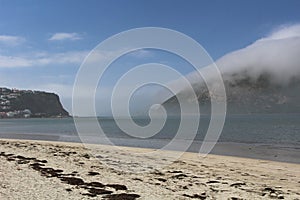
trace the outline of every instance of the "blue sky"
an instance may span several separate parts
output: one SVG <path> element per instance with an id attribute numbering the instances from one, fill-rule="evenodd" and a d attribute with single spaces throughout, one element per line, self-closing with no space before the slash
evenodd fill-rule
<path id="1" fill-rule="evenodd" d="M 200 43 L 215 60 L 228 53 L 244 47 L 265 36 L 280 26 L 300 23 L 300 1 L 269 0 L 261 1 L 257 0 L 241 1 L 236 0 L 222 1 L 210 1 L 192 0 L 188 1 L 168 0 L 136 0 L 120 1 L 114 0 L 100 1 L 62 1 L 49 1 L 27 0 L 22 1 L 0 0 L 0 86 L 47 90 L 59 93 L 66 108 L 70 111 L 71 107 L 70 98 L 72 85 L 78 69 L 86 54 L 102 41 L 115 34 L 129 29 L 148 26 L 170 28 L 181 32 L 191 37 Z M 129 65 L 136 62 L 135 59 L 141 59 L 137 62 L 146 62 L 158 60 L 172 63 L 184 72 L 188 72 L 184 61 L 177 60 L 174 56 L 158 52 L 153 52 L 144 57 L 131 56 L 115 65 L 115 71 L 122 65 Z M 113 72 L 107 80 L 113 79 Z M 104 84 L 109 85 L 113 83 L 108 81 Z"/>

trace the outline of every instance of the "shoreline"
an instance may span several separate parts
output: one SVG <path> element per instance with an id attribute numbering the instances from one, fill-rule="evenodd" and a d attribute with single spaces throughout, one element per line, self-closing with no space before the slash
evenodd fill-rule
<path id="1" fill-rule="evenodd" d="M 80 143 L 74 143 L 55 141 L 22 140 L 0 139 L 0 150 L 1 154 L 0 165 L 0 199 L 28 199 L 32 198 L 47 199 L 51 198 L 68 199 L 169 199 L 259 199 L 300 199 L 300 165 L 296 164 L 227 156 L 211 155 L 200 159 L 197 153 L 186 152 L 174 162 L 156 170 L 155 165 L 167 160 L 172 151 L 164 151 L 157 157 L 147 154 L 154 149 L 123 147 L 119 147 L 121 151 L 117 151 L 107 145 L 97 145 L 99 155 L 94 154 Z M 124 170 L 117 170 L 118 166 L 128 167 L 128 169 L 140 170 L 140 173 Z"/>
<path id="2" fill-rule="evenodd" d="M 82 142 L 64 141 L 46 140 L 32 139 L 34 140 L 28 139 L 16 139 L 4 138 L 0 138 L 0 142 L 6 141 L 11 142 L 18 142 L 33 143 L 49 145 L 62 145 L 70 147 L 77 147 L 88 148 Z M 187 151 L 182 153 L 183 157 L 186 153 L 188 155 L 192 155 L 202 157 L 211 156 L 222 157 L 227 158 L 225 157 L 232 158 L 240 159 L 253 160 L 263 161 L 274 162 L 291 164 L 295 164 L 300 166 L 300 163 L 294 162 L 277 161 L 265 159 L 254 158 L 239 156 L 226 155 L 210 153 L 205 156 L 202 156 L 202 154 L 197 152 L 189 151 Z M 156 151 L 159 149 L 144 147 L 139 147 L 120 145 L 120 146 L 104 144 L 96 144 L 90 143 L 92 144 L 85 144 L 88 146 L 92 146 L 94 145 L 99 146 L 103 148 L 110 148 L 115 147 L 119 149 L 130 150 L 128 151 L 137 152 L 143 152 Z M 264 144 L 256 144 L 238 143 L 228 142 L 224 142 L 220 144 L 224 144 L 232 146 L 232 144 L 243 145 L 271 146 L 272 145 Z M 172 150 L 162 150 L 160 151 L 167 152 L 176 152 L 180 153 L 180 151 Z"/>
<path id="3" fill-rule="evenodd" d="M 218 142 L 213 149 L 209 154 L 212 155 L 229 156 L 243 158 L 257 159 L 262 160 L 266 160 L 278 162 L 284 162 L 291 163 L 300 164 L 300 149 L 295 146 L 279 145 L 259 143 L 247 143 L 225 142 Z M 67 136 L 56 135 L 48 134 L 49 135 L 41 134 L 0 134 L 0 139 L 9 140 L 35 141 L 56 142 L 66 143 L 68 144 L 77 143 L 81 144 L 82 142 L 78 136 L 74 136 L 77 138 L 76 140 L 67 138 Z M 124 144 L 116 142 L 114 146 L 118 146 L 132 148 L 153 149 L 160 149 L 147 146 L 147 143 L 145 146 L 141 145 L 137 145 L 138 140 L 135 142 L 131 142 L 131 145 L 127 145 L 125 141 Z M 200 141 L 194 141 L 190 147 L 187 152 L 199 154 L 199 148 L 203 143 Z M 119 140 L 131 140 L 133 139 L 121 138 L 109 138 L 116 141 Z M 109 144 L 100 144 L 103 145 L 107 145 L 112 146 Z M 153 139 L 152 144 L 156 141 Z M 169 150 L 172 151 L 177 151 L 175 150 Z M 157 140 L 158 144 L 160 142 Z"/>

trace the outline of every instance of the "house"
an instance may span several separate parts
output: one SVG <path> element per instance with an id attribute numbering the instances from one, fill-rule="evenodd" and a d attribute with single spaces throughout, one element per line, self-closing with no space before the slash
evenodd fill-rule
<path id="1" fill-rule="evenodd" d="M 16 113 L 11 111 L 6 113 L 7 117 L 13 117 L 17 114 Z"/>
<path id="2" fill-rule="evenodd" d="M 23 112 L 25 114 L 32 114 L 31 110 L 29 109 L 24 109 Z"/>
<path id="3" fill-rule="evenodd" d="M 0 112 L 0 118 L 6 118 L 7 116 L 6 112 Z"/>
<path id="4" fill-rule="evenodd" d="M 32 113 L 31 110 L 27 109 L 26 109 L 22 111 L 24 117 L 27 118 L 31 117 Z"/>

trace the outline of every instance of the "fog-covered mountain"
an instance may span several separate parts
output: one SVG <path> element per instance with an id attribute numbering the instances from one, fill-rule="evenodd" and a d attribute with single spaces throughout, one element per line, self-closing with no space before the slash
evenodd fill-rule
<path id="1" fill-rule="evenodd" d="M 248 77 L 237 79 L 233 82 L 229 81 L 224 81 L 226 92 L 227 112 L 230 113 L 300 113 L 300 79 L 294 79 L 287 84 L 283 85 L 275 84 L 270 81 L 270 76 L 266 74 L 263 74 L 256 79 Z M 195 86 L 197 93 L 198 100 L 200 107 L 202 113 L 210 113 L 210 104 L 211 96 L 215 94 L 209 93 L 207 88 L 203 82 L 203 85 L 199 87 Z M 171 112 L 174 113 L 178 112 L 178 102 L 176 96 L 172 96 L 162 104 Z M 181 95 L 180 93 L 177 95 Z"/>
<path id="2" fill-rule="evenodd" d="M 300 25 L 293 25 L 295 26 L 283 27 L 280 29 L 244 48 L 228 54 L 216 61 L 216 65 L 223 80 L 226 92 L 227 109 L 229 113 L 300 113 Z M 211 65 L 200 71 L 208 71 L 204 73 L 206 82 L 196 71 L 186 76 L 193 87 L 196 93 L 202 112 L 206 113 L 210 111 L 210 101 L 211 97 L 218 101 L 218 94 L 213 91 L 208 91 L 206 84 L 213 85 L 217 80 L 216 71 L 208 69 L 215 67 Z M 178 110 L 178 103 L 175 96 L 170 96 L 162 103 L 168 110 L 176 113 Z M 179 80 L 170 83 L 172 88 L 176 88 L 176 96 L 185 95 L 187 88 L 181 85 Z M 193 101 L 190 96 L 185 96 L 186 101 Z"/>

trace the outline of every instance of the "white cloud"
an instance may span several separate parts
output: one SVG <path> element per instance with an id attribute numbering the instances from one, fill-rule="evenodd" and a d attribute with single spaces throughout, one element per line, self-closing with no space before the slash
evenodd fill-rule
<path id="1" fill-rule="evenodd" d="M 0 68 L 18 67 L 26 67 L 31 66 L 31 61 L 27 59 L 19 57 L 9 56 L 4 56 L 0 55 Z"/>
<path id="2" fill-rule="evenodd" d="M 130 56 L 132 56 L 136 58 L 148 58 L 154 55 L 153 54 L 150 50 L 140 49 L 142 50 L 138 50 L 130 53 Z"/>
<path id="3" fill-rule="evenodd" d="M 54 41 L 69 40 L 79 40 L 83 38 L 77 33 L 56 33 L 54 34 L 47 40 Z"/>
<path id="4" fill-rule="evenodd" d="M 271 75 L 271 81 L 284 84 L 288 82 L 291 78 L 295 77 L 300 78 L 300 72 L 300 25 L 295 25 L 289 26 L 282 27 L 273 32 L 266 37 L 256 41 L 252 44 L 242 49 L 230 53 L 224 56 L 216 62 L 222 73 L 228 75 L 236 74 L 240 72 L 244 72 L 244 74 L 255 79 L 264 73 Z"/>
<path id="5" fill-rule="evenodd" d="M 0 43 L 11 46 L 15 46 L 20 44 L 24 42 L 26 40 L 22 37 L 15 36 L 5 35 L 0 35 Z"/>
<path id="6" fill-rule="evenodd" d="M 79 64 L 83 61 L 85 57 L 88 53 L 88 51 L 72 51 L 68 52 L 59 53 L 49 54 L 45 54 L 45 55 L 32 60 L 32 65 L 39 65 L 58 64 Z"/>
<path id="7" fill-rule="evenodd" d="M 300 35 L 300 24 L 296 24 L 298 25 L 288 26 L 282 26 L 278 28 L 266 37 L 261 39 L 261 41 L 266 40 L 275 40 L 291 38 L 295 37 L 299 37 Z"/>
<path id="8" fill-rule="evenodd" d="M 104 64 L 116 57 L 120 55 L 124 50 L 112 51 L 107 51 L 95 50 L 93 51 L 71 51 L 58 53 L 38 52 L 32 52 L 20 55 L 14 56 L 8 56 L 0 54 L 0 68 L 19 67 L 24 67 L 45 66 L 51 64 L 81 64 L 89 53 L 88 61 L 87 59 L 85 63 L 95 67 L 96 63 L 96 67 L 100 64 Z"/>
<path id="9" fill-rule="evenodd" d="M 267 36 L 256 41 L 250 45 L 242 49 L 234 51 L 225 55 L 215 62 L 221 73 L 224 80 L 235 82 L 235 81 L 246 77 L 255 80 L 261 76 L 266 74 L 270 76 L 270 81 L 276 84 L 285 85 L 295 78 L 300 80 L 300 25 L 296 23 L 296 25 L 280 27 Z M 196 89 L 201 87 L 204 83 L 202 77 L 199 77 L 199 73 L 193 72 L 186 76 L 195 87 Z M 206 75 L 205 79 L 210 83 L 214 82 L 216 75 L 214 70 L 210 71 L 210 65 L 200 70 Z M 169 86 L 179 92 L 183 92 L 187 89 L 181 83 L 181 78 L 170 83 Z"/>
<path id="10" fill-rule="evenodd" d="M 30 56 L 26 55 L 16 56 L 10 56 L 0 55 L 0 68 L 24 67 L 45 66 L 45 65 L 54 64 L 80 64 L 88 53 L 88 51 L 69 51 L 71 52 L 57 53 L 48 53 L 42 52 L 32 53 Z"/>

